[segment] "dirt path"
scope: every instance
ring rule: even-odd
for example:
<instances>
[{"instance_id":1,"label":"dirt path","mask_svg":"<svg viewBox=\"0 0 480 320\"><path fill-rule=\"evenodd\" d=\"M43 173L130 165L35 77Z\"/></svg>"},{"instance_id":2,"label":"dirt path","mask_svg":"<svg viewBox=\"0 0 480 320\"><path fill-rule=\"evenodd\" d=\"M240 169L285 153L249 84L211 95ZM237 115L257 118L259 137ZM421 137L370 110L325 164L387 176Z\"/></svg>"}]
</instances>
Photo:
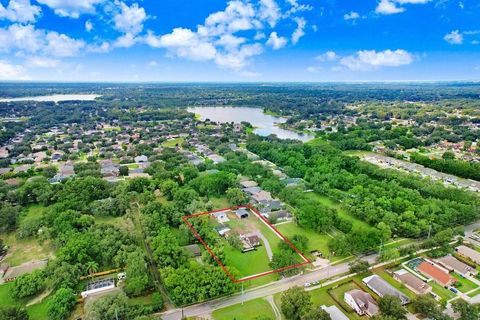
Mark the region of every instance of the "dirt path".
<instances>
[{"instance_id":1,"label":"dirt path","mask_svg":"<svg viewBox=\"0 0 480 320\"><path fill-rule=\"evenodd\" d=\"M260 232L257 233L257 234L259 238L263 241L268 257L271 262L273 256L273 252L270 246L270 244L267 238Z\"/></svg>"},{"instance_id":2,"label":"dirt path","mask_svg":"<svg viewBox=\"0 0 480 320\"><path fill-rule=\"evenodd\" d=\"M36 304L40 303L53 291L49 289L50 290L46 290L39 295L34 298L27 303L26 306L27 307Z\"/></svg>"},{"instance_id":3,"label":"dirt path","mask_svg":"<svg viewBox=\"0 0 480 320\"><path fill-rule=\"evenodd\" d=\"M265 298L268 301L272 308L274 312L276 320L280 320L282 319L280 311L275 303L273 296L269 296Z\"/></svg>"}]
</instances>

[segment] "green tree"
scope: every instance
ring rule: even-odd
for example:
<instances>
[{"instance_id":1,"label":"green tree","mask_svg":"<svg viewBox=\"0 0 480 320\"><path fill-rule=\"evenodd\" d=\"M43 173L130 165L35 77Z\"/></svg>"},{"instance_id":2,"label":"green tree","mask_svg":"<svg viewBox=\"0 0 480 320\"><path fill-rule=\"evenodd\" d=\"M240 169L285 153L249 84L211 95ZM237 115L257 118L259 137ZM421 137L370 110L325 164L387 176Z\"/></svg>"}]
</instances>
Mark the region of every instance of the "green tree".
<instances>
[{"instance_id":1,"label":"green tree","mask_svg":"<svg viewBox=\"0 0 480 320\"><path fill-rule=\"evenodd\" d=\"M459 320L479 320L480 318L480 304L474 305L472 305L468 303L462 299L459 299L452 302L452 307L454 311L460 314L460 316Z\"/></svg>"},{"instance_id":2,"label":"green tree","mask_svg":"<svg viewBox=\"0 0 480 320\"><path fill-rule=\"evenodd\" d=\"M248 198L246 196L243 191L238 188L229 188L226 192L226 196L231 205L242 205L247 203L248 202Z\"/></svg>"},{"instance_id":3,"label":"green tree","mask_svg":"<svg viewBox=\"0 0 480 320\"><path fill-rule=\"evenodd\" d=\"M281 298L281 310L287 320L302 320L302 315L307 313L311 310L312 306L311 298L308 292L306 292L303 288L299 287L294 287L282 293Z\"/></svg>"},{"instance_id":4,"label":"green tree","mask_svg":"<svg viewBox=\"0 0 480 320\"><path fill-rule=\"evenodd\" d=\"M49 319L54 320L60 320L67 319L69 315L76 303L76 296L72 289L68 288L61 288L56 291L48 302L47 308Z\"/></svg>"},{"instance_id":5,"label":"green tree","mask_svg":"<svg viewBox=\"0 0 480 320\"><path fill-rule=\"evenodd\" d=\"M149 286L148 270L146 266L145 256L142 251L137 250L128 254L125 271L127 277L125 283L125 292L130 296L138 296Z\"/></svg>"},{"instance_id":6,"label":"green tree","mask_svg":"<svg viewBox=\"0 0 480 320\"><path fill-rule=\"evenodd\" d=\"M29 320L29 317L27 312L25 308L18 306L1 306L0 309L0 320Z\"/></svg>"},{"instance_id":7,"label":"green tree","mask_svg":"<svg viewBox=\"0 0 480 320\"><path fill-rule=\"evenodd\" d=\"M0 232L7 232L12 231L16 228L17 222L17 218L19 214L19 208L17 207L12 206L8 204L2 204L0 211Z\"/></svg>"},{"instance_id":8,"label":"green tree","mask_svg":"<svg viewBox=\"0 0 480 320\"><path fill-rule=\"evenodd\" d=\"M110 320L114 319L125 320L129 319L128 313L129 315L128 299L124 293L119 293L115 295L104 296L96 300L91 300L87 302L85 307L86 311L85 320Z\"/></svg>"},{"instance_id":9,"label":"green tree","mask_svg":"<svg viewBox=\"0 0 480 320\"><path fill-rule=\"evenodd\" d=\"M391 318L397 320L402 320L407 319L406 317L407 311L403 307L400 300L396 297L387 295L379 299L378 303L380 312L382 316Z\"/></svg>"},{"instance_id":10,"label":"green tree","mask_svg":"<svg viewBox=\"0 0 480 320\"><path fill-rule=\"evenodd\" d=\"M433 319L439 319L442 314L442 312L439 307L436 300L432 297L428 295L418 295L412 302L412 307L414 308L415 312L420 314L425 317L427 317Z\"/></svg>"},{"instance_id":11,"label":"green tree","mask_svg":"<svg viewBox=\"0 0 480 320\"><path fill-rule=\"evenodd\" d=\"M85 269L90 277L93 278L95 273L98 272L99 268L99 266L97 262L93 261L88 261L85 266Z\"/></svg>"},{"instance_id":12,"label":"green tree","mask_svg":"<svg viewBox=\"0 0 480 320\"><path fill-rule=\"evenodd\" d=\"M51 288L55 290L62 288L74 288L78 283L80 279L81 273L81 269L76 265L74 265L64 262L57 261L48 265L47 272L50 273L48 277Z\"/></svg>"},{"instance_id":13,"label":"green tree","mask_svg":"<svg viewBox=\"0 0 480 320\"><path fill-rule=\"evenodd\" d=\"M367 261L359 259L357 259L352 262L349 263L350 271L352 273L364 273L368 271L370 266L370 265Z\"/></svg>"},{"instance_id":14,"label":"green tree","mask_svg":"<svg viewBox=\"0 0 480 320\"><path fill-rule=\"evenodd\" d=\"M39 270L19 276L20 277L16 278L11 289L11 295L15 298L23 298L32 296L40 292L44 287L44 271Z\"/></svg>"},{"instance_id":15,"label":"green tree","mask_svg":"<svg viewBox=\"0 0 480 320\"><path fill-rule=\"evenodd\" d=\"M327 312L320 308L315 308L313 307L309 310L305 312L301 315L301 320L331 320L331 318L329 314Z\"/></svg>"}]
</instances>

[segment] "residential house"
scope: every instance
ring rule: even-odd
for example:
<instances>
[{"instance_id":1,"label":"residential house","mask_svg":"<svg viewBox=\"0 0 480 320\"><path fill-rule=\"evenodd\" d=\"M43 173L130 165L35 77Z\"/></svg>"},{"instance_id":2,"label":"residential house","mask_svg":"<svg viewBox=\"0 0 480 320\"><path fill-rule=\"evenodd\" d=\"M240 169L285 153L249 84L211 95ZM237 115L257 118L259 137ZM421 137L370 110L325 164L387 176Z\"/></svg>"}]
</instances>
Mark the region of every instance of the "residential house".
<instances>
[{"instance_id":1,"label":"residential house","mask_svg":"<svg viewBox=\"0 0 480 320\"><path fill-rule=\"evenodd\" d=\"M6 283L7 282L13 281L18 277L25 274L30 273L36 270L45 268L48 262L48 258L43 260L35 261L31 262L27 262L15 267L11 267L7 269L4 275L3 279Z\"/></svg>"},{"instance_id":2,"label":"residential house","mask_svg":"<svg viewBox=\"0 0 480 320\"><path fill-rule=\"evenodd\" d=\"M372 290L381 297L387 296L387 295L396 297L401 300L402 305L408 304L410 301L408 297L397 289L395 288L378 275L372 275L361 280Z\"/></svg>"},{"instance_id":3,"label":"residential house","mask_svg":"<svg viewBox=\"0 0 480 320\"><path fill-rule=\"evenodd\" d=\"M322 304L321 309L325 311L330 315L330 319L333 320L349 320L349 319L338 307L334 305L327 307L324 304L323 306Z\"/></svg>"},{"instance_id":4,"label":"residential house","mask_svg":"<svg viewBox=\"0 0 480 320\"><path fill-rule=\"evenodd\" d=\"M243 246L242 251L243 253L250 251L255 250L256 247L261 246L261 242L259 237L257 235L253 234L249 235L240 235L240 237L239 237L241 241Z\"/></svg>"},{"instance_id":5,"label":"residential house","mask_svg":"<svg viewBox=\"0 0 480 320\"><path fill-rule=\"evenodd\" d=\"M417 268L418 272L419 271L426 276L432 279L436 282L444 287L451 286L456 280L453 278L443 269L429 262L425 261L423 261Z\"/></svg>"},{"instance_id":6,"label":"residential house","mask_svg":"<svg viewBox=\"0 0 480 320\"><path fill-rule=\"evenodd\" d=\"M222 224L229 221L229 219L227 215L227 211L219 211L221 212L216 212L212 214L217 221Z\"/></svg>"},{"instance_id":7,"label":"residential house","mask_svg":"<svg viewBox=\"0 0 480 320\"><path fill-rule=\"evenodd\" d=\"M293 217L290 212L289 212L286 210L279 210L281 211L277 211L270 213L270 216L276 220L278 222L290 221L294 218Z\"/></svg>"},{"instance_id":8,"label":"residential house","mask_svg":"<svg viewBox=\"0 0 480 320\"><path fill-rule=\"evenodd\" d=\"M479 252L464 245L461 245L456 248L456 252L461 256L470 260L480 265L480 252Z\"/></svg>"},{"instance_id":9,"label":"residential house","mask_svg":"<svg viewBox=\"0 0 480 320\"><path fill-rule=\"evenodd\" d=\"M240 182L240 185L244 188L249 188L256 187L259 185L254 181L251 180L248 180Z\"/></svg>"},{"instance_id":10,"label":"residential house","mask_svg":"<svg viewBox=\"0 0 480 320\"><path fill-rule=\"evenodd\" d=\"M219 234L219 235L224 237L229 233L227 232L231 231L231 230L227 224L219 224L219 225L215 227L215 229Z\"/></svg>"},{"instance_id":11,"label":"residential house","mask_svg":"<svg viewBox=\"0 0 480 320\"><path fill-rule=\"evenodd\" d=\"M437 263L446 269L451 272L453 271L465 277L472 275L476 275L478 272L473 268L450 255L437 259L436 260Z\"/></svg>"},{"instance_id":12,"label":"residential house","mask_svg":"<svg viewBox=\"0 0 480 320\"><path fill-rule=\"evenodd\" d=\"M118 165L113 164L113 162L109 160L104 160L106 161L101 162L101 169L100 167L101 175L104 177L109 178L114 177L118 177L120 173Z\"/></svg>"},{"instance_id":13,"label":"residential house","mask_svg":"<svg viewBox=\"0 0 480 320\"><path fill-rule=\"evenodd\" d=\"M355 289L344 293L344 300L358 315L363 316L361 315L373 316L379 312L379 308L372 296L368 293L358 289Z\"/></svg>"},{"instance_id":14,"label":"residential house","mask_svg":"<svg viewBox=\"0 0 480 320\"><path fill-rule=\"evenodd\" d=\"M270 193L271 192L269 192L262 190L260 192L256 193L251 196L253 200L257 203L267 203L273 199Z\"/></svg>"},{"instance_id":15,"label":"residential house","mask_svg":"<svg viewBox=\"0 0 480 320\"><path fill-rule=\"evenodd\" d=\"M33 166L29 164L24 164L26 165L21 165L17 167L14 168L14 172L17 173L22 173L27 171Z\"/></svg>"},{"instance_id":16,"label":"residential house","mask_svg":"<svg viewBox=\"0 0 480 320\"><path fill-rule=\"evenodd\" d=\"M244 219L249 217L249 211L247 209L243 208L240 208L235 211L236 216L240 219Z\"/></svg>"},{"instance_id":17,"label":"residential house","mask_svg":"<svg viewBox=\"0 0 480 320\"><path fill-rule=\"evenodd\" d=\"M148 162L148 157L144 155L141 155L134 158L135 163L144 163Z\"/></svg>"},{"instance_id":18,"label":"residential house","mask_svg":"<svg viewBox=\"0 0 480 320\"><path fill-rule=\"evenodd\" d=\"M421 295L429 293L432 291L432 287L422 280L404 269L393 272L393 277L398 281L405 285L409 289L417 295Z\"/></svg>"},{"instance_id":19,"label":"residential house","mask_svg":"<svg viewBox=\"0 0 480 320\"><path fill-rule=\"evenodd\" d=\"M252 187L248 187L243 189L244 192L249 195L253 196L253 195L258 193L263 190L260 187L256 186Z\"/></svg>"}]
</instances>

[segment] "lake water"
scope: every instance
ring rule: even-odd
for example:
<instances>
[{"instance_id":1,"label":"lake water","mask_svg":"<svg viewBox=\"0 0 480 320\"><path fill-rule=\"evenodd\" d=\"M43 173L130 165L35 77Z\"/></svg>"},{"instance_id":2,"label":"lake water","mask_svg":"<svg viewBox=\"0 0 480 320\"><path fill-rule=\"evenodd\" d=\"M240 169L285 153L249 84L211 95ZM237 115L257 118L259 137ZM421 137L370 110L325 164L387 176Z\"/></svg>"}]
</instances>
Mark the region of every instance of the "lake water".
<instances>
[{"instance_id":1,"label":"lake water","mask_svg":"<svg viewBox=\"0 0 480 320\"><path fill-rule=\"evenodd\" d=\"M27 101L50 102L55 102L55 103L63 101L93 101L101 95L89 94L55 94L57 95L40 96L28 97L10 98L0 99L0 102L8 102Z\"/></svg>"},{"instance_id":2,"label":"lake water","mask_svg":"<svg viewBox=\"0 0 480 320\"><path fill-rule=\"evenodd\" d=\"M305 142L312 140L314 136L306 134L300 134L290 130L286 130L278 127L276 124L286 122L287 119L264 114L262 109L257 108L235 107L196 107L192 108L188 108L188 111L200 115L202 120L210 119L211 121L223 123L235 122L234 123L248 122L255 127L254 133L262 136L266 136L273 134L282 139L293 139Z\"/></svg>"}]
</instances>

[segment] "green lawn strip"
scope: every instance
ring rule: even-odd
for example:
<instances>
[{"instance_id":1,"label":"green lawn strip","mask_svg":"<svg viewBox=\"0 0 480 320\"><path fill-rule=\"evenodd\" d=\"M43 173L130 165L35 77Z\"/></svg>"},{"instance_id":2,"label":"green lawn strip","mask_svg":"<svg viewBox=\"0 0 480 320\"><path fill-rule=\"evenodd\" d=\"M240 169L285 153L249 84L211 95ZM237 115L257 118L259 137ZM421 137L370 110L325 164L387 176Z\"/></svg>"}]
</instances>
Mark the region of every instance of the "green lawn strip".
<instances>
[{"instance_id":1,"label":"green lawn strip","mask_svg":"<svg viewBox=\"0 0 480 320\"><path fill-rule=\"evenodd\" d=\"M29 319L32 320L44 320L48 319L48 302L50 298L49 296L40 303L32 305L26 308L29 315Z\"/></svg>"},{"instance_id":2,"label":"green lawn strip","mask_svg":"<svg viewBox=\"0 0 480 320\"><path fill-rule=\"evenodd\" d=\"M447 289L444 288L437 283L433 281L431 281L427 283L432 287L432 291L439 296L444 300L448 300L452 298L456 297L456 294Z\"/></svg>"},{"instance_id":3,"label":"green lawn strip","mask_svg":"<svg viewBox=\"0 0 480 320\"><path fill-rule=\"evenodd\" d=\"M13 286L13 282L11 282L0 285L0 307L19 305L20 306L25 306L33 297L18 300L11 297L11 290ZM30 319L37 320L44 320L48 319L47 314L47 303L50 298L46 298L40 303L29 306L27 309Z\"/></svg>"},{"instance_id":4,"label":"green lawn strip","mask_svg":"<svg viewBox=\"0 0 480 320\"><path fill-rule=\"evenodd\" d=\"M37 204L32 204L27 207L25 211L20 217L19 222L20 224L24 222L36 219L41 218L44 213L46 209L44 206Z\"/></svg>"},{"instance_id":5,"label":"green lawn strip","mask_svg":"<svg viewBox=\"0 0 480 320\"><path fill-rule=\"evenodd\" d=\"M477 288L479 287L474 283L468 279L464 278L459 275L455 273L451 273L451 276L457 279L457 284L455 287L460 291L464 293L468 292Z\"/></svg>"},{"instance_id":6,"label":"green lawn strip","mask_svg":"<svg viewBox=\"0 0 480 320\"><path fill-rule=\"evenodd\" d=\"M480 288L468 294L467 295L472 298L478 295L480 295Z\"/></svg>"},{"instance_id":7,"label":"green lawn strip","mask_svg":"<svg viewBox=\"0 0 480 320\"><path fill-rule=\"evenodd\" d=\"M139 167L139 165L135 163L130 163L132 164L128 164L127 167L130 169L138 169Z\"/></svg>"},{"instance_id":8,"label":"green lawn strip","mask_svg":"<svg viewBox=\"0 0 480 320\"><path fill-rule=\"evenodd\" d=\"M411 239L404 238L400 239L396 239L391 241L392 242L386 243L383 247L383 249L392 249L407 245L415 242L415 240Z\"/></svg>"},{"instance_id":9,"label":"green lawn strip","mask_svg":"<svg viewBox=\"0 0 480 320\"><path fill-rule=\"evenodd\" d=\"M303 252L310 258L313 258L309 253L312 251L317 250L322 253L324 257L328 257L329 253L328 244L331 239L328 235L324 234L320 234L312 230L305 229L299 226L294 222L283 224L274 227L286 237L290 239L295 235L302 235L308 238L308 245L307 252Z\"/></svg>"},{"instance_id":10,"label":"green lawn strip","mask_svg":"<svg viewBox=\"0 0 480 320\"><path fill-rule=\"evenodd\" d=\"M275 315L272 308L269 303L269 302L263 299L256 299L254 300L248 301L242 304L238 304L224 308L216 310L212 313L213 319L218 320L251 320L255 319L260 316L267 317L274 319Z\"/></svg>"}]
</instances>

